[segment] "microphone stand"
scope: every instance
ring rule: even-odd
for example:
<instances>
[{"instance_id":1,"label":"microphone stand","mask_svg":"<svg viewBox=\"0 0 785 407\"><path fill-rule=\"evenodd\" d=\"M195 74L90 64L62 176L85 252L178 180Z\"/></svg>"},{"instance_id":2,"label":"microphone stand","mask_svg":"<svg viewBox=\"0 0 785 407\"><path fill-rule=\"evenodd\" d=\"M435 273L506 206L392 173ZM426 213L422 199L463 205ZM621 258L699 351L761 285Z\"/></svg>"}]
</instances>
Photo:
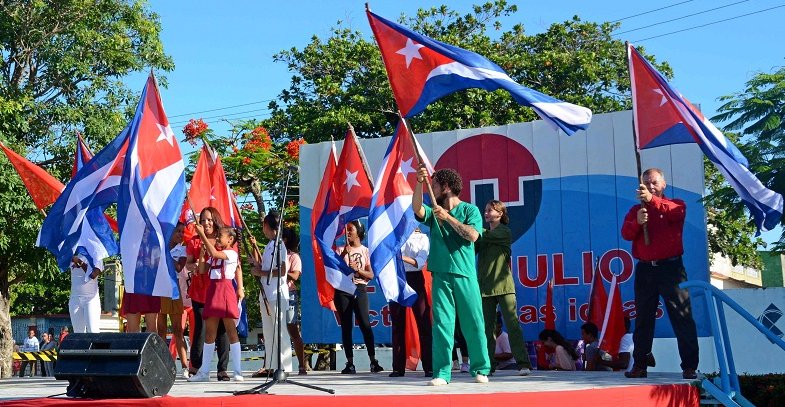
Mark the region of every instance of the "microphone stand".
<instances>
[{"instance_id":1,"label":"microphone stand","mask_svg":"<svg viewBox=\"0 0 785 407\"><path fill-rule=\"evenodd\" d=\"M273 345L276 349L277 355L277 366L275 371L271 380L260 385L247 390L237 391L232 394L236 395L257 394L267 394L267 389L279 383L286 383L334 394L335 390L298 382L288 379L287 375L282 368L281 346L282 348L282 303L280 284L279 279L276 298L276 319L274 323L277 339ZM285 213L285 205L292 173L298 169L290 165L287 169L287 175L281 200L280 211L276 235L273 248L272 259L266 282L268 286L272 280L273 271L277 265L278 274L278 278L286 278L286 273L281 274L285 264L282 259L280 250L282 230L282 226Z\"/></svg>"}]
</instances>

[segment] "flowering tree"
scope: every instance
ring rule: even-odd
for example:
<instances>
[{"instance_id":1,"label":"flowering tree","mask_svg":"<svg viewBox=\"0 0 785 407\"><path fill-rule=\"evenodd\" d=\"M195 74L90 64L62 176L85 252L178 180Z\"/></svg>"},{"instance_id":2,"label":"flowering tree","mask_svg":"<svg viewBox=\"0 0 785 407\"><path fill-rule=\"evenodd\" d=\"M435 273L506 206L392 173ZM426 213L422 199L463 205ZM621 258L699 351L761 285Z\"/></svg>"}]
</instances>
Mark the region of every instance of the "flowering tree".
<instances>
[{"instance_id":1,"label":"flowering tree","mask_svg":"<svg viewBox=\"0 0 785 407\"><path fill-rule=\"evenodd\" d=\"M283 191L283 182L288 167L298 163L300 146L305 143L304 139L273 141L266 128L253 121L245 122L234 126L230 131L228 136L217 136L202 119L191 119L183 129L187 141L196 147L200 141L206 142L221 155L228 182L238 197L250 194L253 198L255 205L246 203L240 208L247 211L255 209L262 218L267 211L267 202L280 202ZM300 194L290 192L286 200L295 203L291 206L296 209ZM297 185L297 174L294 175L291 185ZM288 213L292 208L286 208ZM287 219L293 218L288 214Z\"/></svg>"}]
</instances>

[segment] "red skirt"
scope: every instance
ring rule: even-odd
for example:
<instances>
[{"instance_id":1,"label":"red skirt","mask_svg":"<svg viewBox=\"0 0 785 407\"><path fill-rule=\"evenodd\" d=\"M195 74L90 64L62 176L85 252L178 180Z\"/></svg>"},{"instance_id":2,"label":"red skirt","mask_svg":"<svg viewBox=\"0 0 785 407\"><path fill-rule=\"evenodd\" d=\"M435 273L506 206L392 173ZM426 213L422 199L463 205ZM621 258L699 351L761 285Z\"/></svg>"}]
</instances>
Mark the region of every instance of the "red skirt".
<instances>
[{"instance_id":1,"label":"red skirt","mask_svg":"<svg viewBox=\"0 0 785 407\"><path fill-rule=\"evenodd\" d=\"M161 309L161 304L160 297L141 294L129 293L124 291L120 314L122 315L131 314L159 313Z\"/></svg>"},{"instance_id":2,"label":"red skirt","mask_svg":"<svg viewBox=\"0 0 785 407\"><path fill-rule=\"evenodd\" d=\"M234 288L232 284L232 280L226 279L211 279L207 290L205 307L202 312L203 320L211 317L239 319L238 299Z\"/></svg>"}]
</instances>

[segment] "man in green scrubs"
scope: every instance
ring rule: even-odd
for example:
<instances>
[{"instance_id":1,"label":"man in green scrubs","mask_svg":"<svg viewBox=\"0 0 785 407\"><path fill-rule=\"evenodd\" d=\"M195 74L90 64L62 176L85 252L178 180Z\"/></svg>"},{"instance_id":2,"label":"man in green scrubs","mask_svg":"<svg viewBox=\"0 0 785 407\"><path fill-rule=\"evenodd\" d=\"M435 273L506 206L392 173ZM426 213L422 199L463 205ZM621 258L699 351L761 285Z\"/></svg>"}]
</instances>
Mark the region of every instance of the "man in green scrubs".
<instances>
[{"instance_id":1,"label":"man in green scrubs","mask_svg":"<svg viewBox=\"0 0 785 407\"><path fill-rule=\"evenodd\" d=\"M433 208L423 204L423 184L428 178L428 171L422 165L418 173L418 181L414 191L412 207L416 217L430 228L431 250L428 257L427 268L432 274L433 352L433 378L428 384L435 386L448 384L451 378L451 351L453 343L456 315L460 318L462 332L467 342L471 363L470 372L478 383L487 383L490 369L482 310L481 299L475 266L474 242L479 238L482 230L482 219L479 208L458 199L463 185L460 175L453 169L441 169L433 174L431 183L436 202Z\"/></svg>"}]
</instances>

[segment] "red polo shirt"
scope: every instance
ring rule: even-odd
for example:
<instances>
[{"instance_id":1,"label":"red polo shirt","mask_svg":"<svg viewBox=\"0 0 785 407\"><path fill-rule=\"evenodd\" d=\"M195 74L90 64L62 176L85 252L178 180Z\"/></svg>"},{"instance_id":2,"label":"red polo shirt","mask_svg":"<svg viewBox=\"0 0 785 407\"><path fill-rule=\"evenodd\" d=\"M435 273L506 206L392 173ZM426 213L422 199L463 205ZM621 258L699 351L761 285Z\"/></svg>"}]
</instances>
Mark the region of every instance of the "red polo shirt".
<instances>
[{"instance_id":1,"label":"red polo shirt","mask_svg":"<svg viewBox=\"0 0 785 407\"><path fill-rule=\"evenodd\" d=\"M625 240L632 241L632 253L635 258L645 261L660 260L682 255L683 251L682 235L686 212L686 205L683 200L653 196L651 201L645 204L648 214L648 232L651 244L645 246L643 228L637 221L637 212L642 205L635 205L626 214L621 231L622 236Z\"/></svg>"}]
</instances>

